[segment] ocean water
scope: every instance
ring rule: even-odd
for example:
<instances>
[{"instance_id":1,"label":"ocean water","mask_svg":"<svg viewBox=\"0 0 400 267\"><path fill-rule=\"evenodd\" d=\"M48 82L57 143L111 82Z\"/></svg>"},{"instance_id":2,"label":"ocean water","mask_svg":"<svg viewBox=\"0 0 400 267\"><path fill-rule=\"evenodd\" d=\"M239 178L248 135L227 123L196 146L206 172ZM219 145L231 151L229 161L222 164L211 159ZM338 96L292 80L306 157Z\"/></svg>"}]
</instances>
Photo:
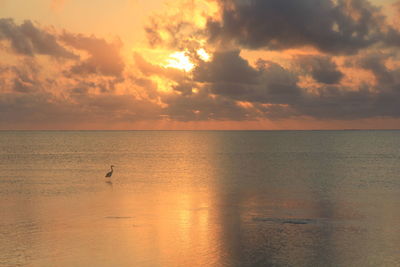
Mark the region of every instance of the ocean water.
<instances>
[{"instance_id":1,"label":"ocean water","mask_svg":"<svg viewBox=\"0 0 400 267\"><path fill-rule=\"evenodd\" d=\"M2 131L0 135L0 266L284 266L400 266L400 131L32 131ZM115 167L112 178L107 180L104 176L112 163Z\"/></svg>"}]
</instances>

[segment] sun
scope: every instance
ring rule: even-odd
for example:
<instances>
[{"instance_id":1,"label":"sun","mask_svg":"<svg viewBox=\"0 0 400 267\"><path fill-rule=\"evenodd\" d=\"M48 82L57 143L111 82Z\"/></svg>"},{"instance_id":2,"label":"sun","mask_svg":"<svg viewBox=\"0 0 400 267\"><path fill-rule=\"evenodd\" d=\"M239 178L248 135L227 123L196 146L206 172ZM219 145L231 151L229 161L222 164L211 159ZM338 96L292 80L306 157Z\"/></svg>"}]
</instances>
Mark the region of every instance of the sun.
<instances>
[{"instance_id":1,"label":"sun","mask_svg":"<svg viewBox=\"0 0 400 267\"><path fill-rule=\"evenodd\" d=\"M196 51L198 56L200 57L200 59L206 62L209 62L211 60L211 56L202 48L201 48Z\"/></svg>"},{"instance_id":2,"label":"sun","mask_svg":"<svg viewBox=\"0 0 400 267\"><path fill-rule=\"evenodd\" d=\"M187 72L191 71L195 66L194 63L192 63L190 59L186 54L185 52L175 52L171 54L170 54L168 59L166 60L167 62L168 63L164 66L178 69L183 70Z\"/></svg>"}]
</instances>

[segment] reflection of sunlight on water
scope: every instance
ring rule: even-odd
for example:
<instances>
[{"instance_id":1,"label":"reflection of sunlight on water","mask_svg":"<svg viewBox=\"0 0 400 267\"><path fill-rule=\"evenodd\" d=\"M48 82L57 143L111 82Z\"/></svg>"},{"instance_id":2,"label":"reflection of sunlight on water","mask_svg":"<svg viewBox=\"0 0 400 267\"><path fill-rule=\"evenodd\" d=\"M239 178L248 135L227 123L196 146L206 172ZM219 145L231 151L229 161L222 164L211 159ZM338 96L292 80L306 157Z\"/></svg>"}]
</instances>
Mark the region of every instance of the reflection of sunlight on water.
<instances>
[{"instance_id":1,"label":"reflection of sunlight on water","mask_svg":"<svg viewBox=\"0 0 400 267\"><path fill-rule=\"evenodd\" d=\"M204 192L200 192L192 191L188 193L181 190L160 192L156 195L144 193L133 196L126 196L118 202L123 203L118 213L124 216L134 214L132 223L142 227L129 227L128 223L124 228L119 227L118 230L125 232L120 235L126 237L124 243L129 245L132 251L136 252L136 257L150 259L157 259L157 262L170 263L166 265L177 266L174 264L190 266L206 266L210 261L215 262L219 257L218 251L219 237L219 230L217 225L210 223L209 208L212 199L210 195ZM114 224L125 224L124 220L116 220ZM188 262L192 259L197 259L193 262Z\"/></svg>"},{"instance_id":2,"label":"reflection of sunlight on water","mask_svg":"<svg viewBox=\"0 0 400 267\"><path fill-rule=\"evenodd\" d=\"M163 149L167 153L176 154L180 157L170 160L166 159L152 162L152 170L161 172L154 175L158 180L153 183L152 188L144 188L139 192L135 192L130 195L125 194L119 198L120 214L124 215L135 214L135 225L144 225L148 227L133 227L125 228L126 243L132 245L132 251L136 251L139 258L151 258L170 266L206 266L218 262L220 258L220 227L216 224L210 222L210 212L218 212L215 197L217 193L215 170L211 163L213 155L213 146L198 146L199 136L188 133L180 137L179 142L163 143Z\"/></svg>"}]
</instances>

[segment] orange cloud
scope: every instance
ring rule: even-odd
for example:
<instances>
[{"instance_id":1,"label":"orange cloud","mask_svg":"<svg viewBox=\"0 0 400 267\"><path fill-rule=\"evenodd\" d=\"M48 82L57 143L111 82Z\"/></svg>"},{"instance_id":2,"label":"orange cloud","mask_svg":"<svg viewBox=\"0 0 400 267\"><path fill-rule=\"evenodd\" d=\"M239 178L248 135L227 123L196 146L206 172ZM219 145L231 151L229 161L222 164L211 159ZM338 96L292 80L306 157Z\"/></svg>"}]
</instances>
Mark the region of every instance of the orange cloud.
<instances>
[{"instance_id":1,"label":"orange cloud","mask_svg":"<svg viewBox=\"0 0 400 267\"><path fill-rule=\"evenodd\" d=\"M398 49L400 33L378 17L384 15L366 1L345 0L337 2L351 4L347 15L345 6L337 6L340 17L321 18L325 24L309 28L303 14L298 14L302 20L298 23L288 20L283 33L278 26L272 29L263 24L273 18L251 17L253 6L246 7L246 1L233 0L225 1L185 1L177 7L170 7L165 16L153 17L146 28L150 46L137 48L127 56L122 53L123 41L117 38L113 41L102 37L54 28L47 28L28 20L18 23L11 19L0 19L0 51L4 56L0 66L0 124L3 129L79 129L293 129L396 128L399 120L400 53ZM295 0L282 1L274 0L268 1L254 0L255 5L267 12L271 12L269 3L276 1L281 19L291 14L293 6L312 11L310 17L319 18L312 7ZM52 1L55 9L61 9L65 1ZM322 6L330 10L332 1L321 0ZM321 36L336 38L333 43L326 43ZM252 32L249 26L255 21L261 22ZM391 29L377 35L376 27ZM358 11L354 9L356 4L361 5ZM363 27L360 23L364 20L368 22ZM349 33L344 28L348 21Z\"/></svg>"}]
</instances>

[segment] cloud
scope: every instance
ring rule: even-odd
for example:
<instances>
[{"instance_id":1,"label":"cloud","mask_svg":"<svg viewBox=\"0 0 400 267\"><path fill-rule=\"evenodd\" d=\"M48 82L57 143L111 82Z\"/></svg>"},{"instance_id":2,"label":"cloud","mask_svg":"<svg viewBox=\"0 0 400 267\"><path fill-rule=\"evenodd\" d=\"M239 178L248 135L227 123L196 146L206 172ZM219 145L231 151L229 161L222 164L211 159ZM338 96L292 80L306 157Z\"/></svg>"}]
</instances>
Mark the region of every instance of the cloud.
<instances>
[{"instance_id":1,"label":"cloud","mask_svg":"<svg viewBox=\"0 0 400 267\"><path fill-rule=\"evenodd\" d=\"M0 93L6 93L4 92L13 93L30 93L39 91L42 87L39 77L40 73L40 67L33 58L24 58L20 64L11 66L7 65L0 65Z\"/></svg>"},{"instance_id":2,"label":"cloud","mask_svg":"<svg viewBox=\"0 0 400 267\"><path fill-rule=\"evenodd\" d=\"M214 83L218 82L231 83L253 83L257 78L258 72L251 67L246 60L242 59L239 54L240 53L239 49L234 51L230 51L216 52L213 56L213 60L209 62L200 61L198 66L194 69L194 78L196 81Z\"/></svg>"},{"instance_id":3,"label":"cloud","mask_svg":"<svg viewBox=\"0 0 400 267\"><path fill-rule=\"evenodd\" d=\"M240 57L238 50L228 52L218 52L212 61L200 64L194 72L194 81L202 84L203 97L191 95L175 96L170 108L175 111L174 115L178 118L177 113L185 108L192 117L201 118L201 112L195 114L189 103L193 102L195 109L202 111L201 105L205 106L208 111L212 102L206 101L210 95L214 96L213 100L218 99L221 108L225 108L227 102L232 106L231 112L239 119L263 118L276 119L289 118L306 116L324 120L349 120L379 117L387 117L400 118L400 113L395 104L400 102L400 77L400 68L388 69L383 62L391 55L368 53L363 56L351 58L355 67L370 70L377 76L378 82L375 86L365 83L353 88L340 82L346 74L338 70L338 66L333 61L331 57L325 56L298 56L296 62L299 66L292 69L285 68L275 62L263 60L259 60L255 67L250 66L246 60ZM314 91L300 86L299 79L300 75L311 75L318 83ZM181 109L173 109L172 105L178 105ZM240 103L245 103L242 111L240 107ZM221 113L215 112L217 118Z\"/></svg>"},{"instance_id":4,"label":"cloud","mask_svg":"<svg viewBox=\"0 0 400 267\"><path fill-rule=\"evenodd\" d=\"M43 55L47 55L58 58L76 58L76 56L58 43L56 36L37 27L29 20L24 21L21 25L17 25L12 19L0 19L0 41L5 40L10 41L11 47L13 51L19 54L29 56L33 56L36 54Z\"/></svg>"},{"instance_id":5,"label":"cloud","mask_svg":"<svg viewBox=\"0 0 400 267\"><path fill-rule=\"evenodd\" d=\"M99 123L104 125L118 123L128 123L145 120L155 120L160 119L161 110L160 106L147 100L139 99L131 94L98 94L89 92L88 88L80 87L75 87L71 92L69 96L60 97L50 92L38 91L30 91L22 93L14 92L0 94L0 121L2 125L25 125L34 126L38 123L45 125L78 125L92 123Z\"/></svg>"},{"instance_id":6,"label":"cloud","mask_svg":"<svg viewBox=\"0 0 400 267\"><path fill-rule=\"evenodd\" d=\"M285 1L277 0L231 0L225 1L219 0L222 12L222 20L208 20L208 32L211 41L223 44L233 42L244 48L253 49L284 49L308 46L314 47L324 52L336 54L352 54L377 42L382 38L381 29L384 19L379 9L368 2L363 0L339 0L335 1L327 0L289 0Z\"/></svg>"},{"instance_id":7,"label":"cloud","mask_svg":"<svg viewBox=\"0 0 400 267\"><path fill-rule=\"evenodd\" d=\"M231 120L236 116L238 120L246 119L265 118L275 119L309 117L322 120L348 120L381 117L400 117L393 104L399 101L399 73L397 52L387 52L400 44L400 33L386 22L386 18L381 9L364 0L306 0L302 1L292 0L219 0L220 16L215 18L208 17L206 27L194 29L190 22L172 16L173 20L158 20L156 17L146 29L151 44L192 50L197 48L190 40L208 37L209 44L215 52L210 62L199 61L191 55L193 61L198 63L193 71L192 81L175 79L169 75L178 85L174 87L175 94L160 97L168 106L168 114L177 120L202 120L223 118ZM295 48L300 49L313 47L319 52L307 55L303 52L286 59L286 66L269 59L259 59L254 66L240 55L240 49L253 50L282 50ZM150 65L142 64L143 74L167 76ZM371 81L371 77L358 76L358 71L368 74L369 71L375 78L376 82ZM221 106L221 110L229 111L236 115L231 117L215 108L216 103ZM305 77L311 77L311 84L302 82ZM351 81L354 76L359 77L357 82ZM377 54L376 49L386 52Z\"/></svg>"},{"instance_id":8,"label":"cloud","mask_svg":"<svg viewBox=\"0 0 400 267\"><path fill-rule=\"evenodd\" d=\"M45 122L50 124L59 121L63 121L76 119L76 109L73 109L73 106L67 102L59 101L52 95L48 93L17 94L7 93L7 94L0 94L0 121L5 124L10 124L17 123L15 124L32 123Z\"/></svg>"},{"instance_id":9,"label":"cloud","mask_svg":"<svg viewBox=\"0 0 400 267\"><path fill-rule=\"evenodd\" d=\"M176 81L182 81L186 79L186 77L185 73L180 70L172 68L167 68L157 65L151 63L147 61L138 53L134 53L134 60L136 65L141 72L142 73L146 76L150 76L155 75L170 79Z\"/></svg>"},{"instance_id":10,"label":"cloud","mask_svg":"<svg viewBox=\"0 0 400 267\"><path fill-rule=\"evenodd\" d=\"M161 107L158 105L147 100L139 99L131 95L126 94L122 95L110 94L103 94L99 95L89 94L81 94L73 96L73 98L77 107L84 108L86 114L90 114L91 119L102 120L109 122L116 121L121 121L130 122L141 120L151 120L160 119Z\"/></svg>"},{"instance_id":11,"label":"cloud","mask_svg":"<svg viewBox=\"0 0 400 267\"><path fill-rule=\"evenodd\" d=\"M17 74L13 81L14 82L13 91L23 93L27 93L37 91L40 87L40 83L39 85L38 81L31 77L26 73L17 70L16 73Z\"/></svg>"},{"instance_id":12,"label":"cloud","mask_svg":"<svg viewBox=\"0 0 400 267\"><path fill-rule=\"evenodd\" d=\"M371 71L377 80L377 82L381 85L389 84L394 82L394 75L398 75L400 73L391 72L393 71L388 70L385 64L385 61L390 58L394 56L394 55L383 53L371 53L364 57L360 58L356 64L357 65L362 68Z\"/></svg>"},{"instance_id":13,"label":"cloud","mask_svg":"<svg viewBox=\"0 0 400 267\"><path fill-rule=\"evenodd\" d=\"M168 106L164 110L164 114L167 115L174 120L181 121L198 121L221 120L235 120L237 121L255 118L251 115L249 111L237 104L234 100L219 96L212 96L203 90L198 93L178 95L174 94L170 95L165 95L162 99Z\"/></svg>"},{"instance_id":14,"label":"cloud","mask_svg":"<svg viewBox=\"0 0 400 267\"><path fill-rule=\"evenodd\" d=\"M270 61L260 60L257 63L257 69L251 67L247 61L241 57L239 51L227 51L223 52L217 52L214 56L212 62L205 62L199 65L194 71L194 77L195 81L208 83L206 85L213 94L220 95L240 101L245 101L276 104L285 104L290 103L301 94L300 90L297 86L297 77L289 71L278 64Z\"/></svg>"},{"instance_id":15,"label":"cloud","mask_svg":"<svg viewBox=\"0 0 400 267\"><path fill-rule=\"evenodd\" d=\"M139 121L190 122L204 122L272 120L295 120L309 118L313 121L355 120L375 118L400 118L400 54L397 47L400 43L400 35L394 26L388 26L380 10L364 0L303 0L226 0L213 1L220 4L221 18L202 17L207 22L202 27L192 23L187 15L180 20L179 14L172 14L173 22L162 17L154 20L146 29L152 45L164 45L165 53L183 50L195 65L194 70L185 72L177 69L160 66L160 62L153 62L138 50L133 56L134 65L121 56L122 42L118 40L114 42L98 37L65 31L48 30L28 21L18 25L11 19L0 19L0 30L1 52L6 54L5 61L0 64L0 124L4 128L24 125L29 128L44 122L48 125L84 125L95 123L104 129L117 124L129 125ZM209 61L202 60L195 51L203 47L211 56ZM295 47L291 51L271 52ZM259 54L253 50L268 50Z\"/></svg>"},{"instance_id":16,"label":"cloud","mask_svg":"<svg viewBox=\"0 0 400 267\"><path fill-rule=\"evenodd\" d=\"M348 90L332 86L319 87L318 94L305 94L301 100L293 104L293 108L299 113L297 114L305 115L320 119L336 119L347 120L363 118L380 115L377 109L375 109L373 96L366 88L355 91Z\"/></svg>"},{"instance_id":17,"label":"cloud","mask_svg":"<svg viewBox=\"0 0 400 267\"><path fill-rule=\"evenodd\" d=\"M103 39L97 38L93 36L89 37L81 34L65 33L60 38L64 43L76 49L85 51L90 55L84 62L80 62L71 69L72 73L80 75L91 74L100 74L110 76L121 76L124 70L125 66L124 60L121 58L120 50L122 46L122 42L118 40L113 43L110 43Z\"/></svg>"},{"instance_id":18,"label":"cloud","mask_svg":"<svg viewBox=\"0 0 400 267\"><path fill-rule=\"evenodd\" d=\"M299 64L299 68L305 69L306 72L310 73L313 78L318 82L328 84L335 84L339 83L344 76L342 72L338 70L337 64L333 62L331 57L327 56L299 56L297 60L297 64Z\"/></svg>"},{"instance_id":19,"label":"cloud","mask_svg":"<svg viewBox=\"0 0 400 267\"><path fill-rule=\"evenodd\" d=\"M144 29L149 45L154 48L159 46L177 50L181 50L185 49L192 50L196 50L201 47L202 43L200 40L205 39L206 37L204 30L206 18L215 16L216 12L214 6L216 1L212 0L193 1L191 0L180 0L178 1L172 1L168 3L168 9L152 15L149 19Z\"/></svg>"}]
</instances>

